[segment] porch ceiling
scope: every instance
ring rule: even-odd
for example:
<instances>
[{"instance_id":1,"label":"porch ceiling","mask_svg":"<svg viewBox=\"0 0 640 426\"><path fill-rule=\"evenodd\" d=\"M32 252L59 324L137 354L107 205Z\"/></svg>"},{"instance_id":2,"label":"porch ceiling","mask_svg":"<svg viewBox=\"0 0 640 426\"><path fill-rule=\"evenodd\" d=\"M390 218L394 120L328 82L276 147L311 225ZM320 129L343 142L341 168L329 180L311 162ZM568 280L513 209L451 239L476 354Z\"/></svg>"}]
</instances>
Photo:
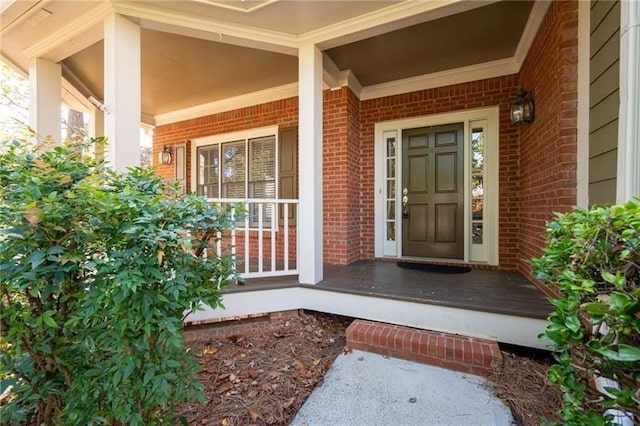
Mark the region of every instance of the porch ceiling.
<instances>
[{"instance_id":1,"label":"porch ceiling","mask_svg":"<svg viewBox=\"0 0 640 426\"><path fill-rule=\"evenodd\" d=\"M103 56L101 19L86 24L81 30L65 28L66 24L101 11L122 13L142 26L142 112L154 116L296 82L297 78L296 46L308 42L317 43L341 71L350 70L364 87L513 57L526 28L534 1L469 1L451 0L444 2L394 1L286 1L280 0L238 1L196 0L188 1L107 1L22 0L3 2L0 19L0 53L3 59L26 72L30 56L35 54L64 64L63 75L85 96L103 97ZM60 41L46 39L60 31Z\"/></svg>"}]
</instances>

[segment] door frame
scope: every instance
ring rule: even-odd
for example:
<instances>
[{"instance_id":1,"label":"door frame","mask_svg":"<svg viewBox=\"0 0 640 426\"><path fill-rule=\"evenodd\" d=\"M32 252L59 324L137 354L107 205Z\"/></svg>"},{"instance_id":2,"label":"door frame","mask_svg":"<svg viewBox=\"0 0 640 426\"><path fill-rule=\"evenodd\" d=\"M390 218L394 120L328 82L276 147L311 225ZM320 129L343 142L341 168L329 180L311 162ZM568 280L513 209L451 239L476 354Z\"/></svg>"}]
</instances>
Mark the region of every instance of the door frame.
<instances>
[{"instance_id":1,"label":"door frame","mask_svg":"<svg viewBox=\"0 0 640 426\"><path fill-rule=\"evenodd\" d=\"M395 220L395 241L386 241L386 192L387 174L386 139L395 135L396 140L395 181L395 218L401 218L401 196L400 179L402 168L402 130L464 122L464 255L463 262L485 263L492 265L499 265L498 251L499 231L498 223L499 167L499 106L492 107L466 110L376 123L374 136L375 148L375 211L374 252L376 257L385 258L402 258L402 220ZM484 202L483 243L481 247L476 244L471 245L471 199L470 195L471 181L471 123L484 122L486 135L484 149L484 185L485 189ZM450 261L461 262L459 258ZM433 259L441 261L448 259Z\"/></svg>"}]
</instances>

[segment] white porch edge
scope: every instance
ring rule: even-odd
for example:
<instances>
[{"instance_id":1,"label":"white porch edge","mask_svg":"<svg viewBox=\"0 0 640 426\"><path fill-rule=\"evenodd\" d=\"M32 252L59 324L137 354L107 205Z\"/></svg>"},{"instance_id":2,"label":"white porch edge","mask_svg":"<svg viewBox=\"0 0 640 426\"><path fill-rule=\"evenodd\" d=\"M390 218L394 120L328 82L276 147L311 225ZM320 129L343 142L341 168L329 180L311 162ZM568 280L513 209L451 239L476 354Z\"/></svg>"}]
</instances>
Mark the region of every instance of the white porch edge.
<instances>
[{"instance_id":1,"label":"white porch edge","mask_svg":"<svg viewBox=\"0 0 640 426\"><path fill-rule=\"evenodd\" d=\"M624 202L640 195L640 64L640 6L640 2L624 0L621 3L620 50L620 100L618 138L618 162L616 197L616 202Z\"/></svg>"},{"instance_id":2,"label":"white porch edge","mask_svg":"<svg viewBox=\"0 0 640 426\"><path fill-rule=\"evenodd\" d=\"M547 320L528 318L448 307L337 292L305 287L291 287L291 288L228 293L223 296L224 309L213 309L204 305L204 310L190 314L184 322L204 321L214 321L230 317L251 315L297 309L304 309L353 317L423 329L452 333L468 336L494 339L500 342L545 349L545 344L536 337L545 330Z\"/></svg>"},{"instance_id":3,"label":"white porch edge","mask_svg":"<svg viewBox=\"0 0 640 426\"><path fill-rule=\"evenodd\" d=\"M315 284L323 280L323 201L322 197L323 169L323 105L322 82L323 73L322 58L322 53L315 45L311 44L299 48L299 171L299 187L304 189L299 191L298 236L299 282L307 284Z\"/></svg>"}]
</instances>

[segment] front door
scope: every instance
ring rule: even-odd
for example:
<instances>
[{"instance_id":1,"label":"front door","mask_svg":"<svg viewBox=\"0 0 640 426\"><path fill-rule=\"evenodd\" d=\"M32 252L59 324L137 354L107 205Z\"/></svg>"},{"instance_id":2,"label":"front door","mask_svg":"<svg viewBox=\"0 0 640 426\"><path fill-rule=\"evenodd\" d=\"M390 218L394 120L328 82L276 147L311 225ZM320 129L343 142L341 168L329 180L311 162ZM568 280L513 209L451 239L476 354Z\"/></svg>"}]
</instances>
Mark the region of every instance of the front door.
<instances>
[{"instance_id":1,"label":"front door","mask_svg":"<svg viewBox=\"0 0 640 426\"><path fill-rule=\"evenodd\" d=\"M462 123L404 130L402 134L403 146L402 181L402 256L461 259L464 257L464 226L463 153L464 127Z\"/></svg>"}]
</instances>

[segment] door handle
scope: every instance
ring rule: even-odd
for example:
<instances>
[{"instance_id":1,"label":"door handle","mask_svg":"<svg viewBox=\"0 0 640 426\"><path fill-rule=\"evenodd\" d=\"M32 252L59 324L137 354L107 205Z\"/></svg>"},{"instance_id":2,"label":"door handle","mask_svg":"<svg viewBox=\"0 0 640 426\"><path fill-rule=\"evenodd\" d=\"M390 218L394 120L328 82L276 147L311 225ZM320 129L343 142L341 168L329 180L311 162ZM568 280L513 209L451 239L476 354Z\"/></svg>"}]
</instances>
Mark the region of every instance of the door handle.
<instances>
[{"instance_id":1,"label":"door handle","mask_svg":"<svg viewBox=\"0 0 640 426\"><path fill-rule=\"evenodd\" d=\"M402 215L403 219L409 218L408 217L408 210L407 206L408 202L408 192L407 188L403 188L402 207Z\"/></svg>"}]
</instances>

